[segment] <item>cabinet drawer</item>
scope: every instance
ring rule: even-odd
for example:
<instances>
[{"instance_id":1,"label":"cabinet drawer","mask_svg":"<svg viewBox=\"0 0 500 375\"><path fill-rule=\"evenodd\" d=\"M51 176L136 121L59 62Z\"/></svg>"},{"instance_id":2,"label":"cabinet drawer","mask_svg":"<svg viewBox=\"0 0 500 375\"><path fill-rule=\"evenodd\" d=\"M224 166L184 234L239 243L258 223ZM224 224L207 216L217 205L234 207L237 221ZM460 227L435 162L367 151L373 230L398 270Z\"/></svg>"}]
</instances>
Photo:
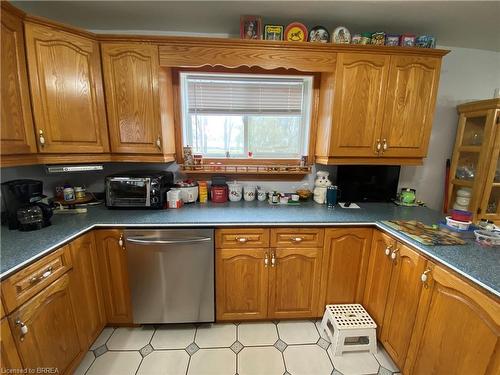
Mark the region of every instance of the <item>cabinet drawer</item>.
<instances>
[{"instance_id":1,"label":"cabinet drawer","mask_svg":"<svg viewBox=\"0 0 500 375\"><path fill-rule=\"evenodd\" d=\"M259 228L232 228L230 229L222 229L216 230L216 248L243 248L269 247L269 229Z\"/></svg>"},{"instance_id":2,"label":"cabinet drawer","mask_svg":"<svg viewBox=\"0 0 500 375\"><path fill-rule=\"evenodd\" d=\"M271 230L271 247L301 247L305 248L318 247L322 247L324 238L324 229L312 228L276 228Z\"/></svg>"},{"instance_id":3,"label":"cabinet drawer","mask_svg":"<svg viewBox=\"0 0 500 375\"><path fill-rule=\"evenodd\" d=\"M1 287L5 308L9 313L40 291L70 269L71 269L71 258L68 246L64 246L11 276L1 283Z\"/></svg>"}]
</instances>

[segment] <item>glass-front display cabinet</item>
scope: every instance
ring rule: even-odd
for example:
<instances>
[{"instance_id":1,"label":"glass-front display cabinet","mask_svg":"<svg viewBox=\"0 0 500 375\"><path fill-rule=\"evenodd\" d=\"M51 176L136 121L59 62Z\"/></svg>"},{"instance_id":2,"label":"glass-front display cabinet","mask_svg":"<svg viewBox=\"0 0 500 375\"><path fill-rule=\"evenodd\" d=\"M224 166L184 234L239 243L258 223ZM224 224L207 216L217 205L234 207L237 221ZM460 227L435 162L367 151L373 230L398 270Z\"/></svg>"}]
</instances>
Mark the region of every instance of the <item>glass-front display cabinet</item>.
<instances>
[{"instance_id":1,"label":"glass-front display cabinet","mask_svg":"<svg viewBox=\"0 0 500 375\"><path fill-rule=\"evenodd\" d=\"M474 221L481 219L489 219L500 225L500 164L499 160L500 142L500 98L465 103L457 107L459 114L459 120L454 150L451 163L448 196L448 209L454 209L471 211L474 216Z\"/></svg>"}]
</instances>

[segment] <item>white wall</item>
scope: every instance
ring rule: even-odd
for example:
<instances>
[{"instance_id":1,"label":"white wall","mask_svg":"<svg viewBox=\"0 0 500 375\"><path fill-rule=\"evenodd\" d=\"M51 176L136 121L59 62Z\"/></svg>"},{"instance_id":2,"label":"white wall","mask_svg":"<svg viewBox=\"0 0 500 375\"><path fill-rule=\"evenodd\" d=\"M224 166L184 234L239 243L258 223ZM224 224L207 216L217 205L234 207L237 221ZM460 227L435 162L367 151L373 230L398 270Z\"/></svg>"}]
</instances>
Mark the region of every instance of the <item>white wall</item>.
<instances>
[{"instance_id":1,"label":"white wall","mask_svg":"<svg viewBox=\"0 0 500 375\"><path fill-rule=\"evenodd\" d=\"M400 187L412 187L417 189L417 198L426 202L428 206L441 211L443 202L446 159L452 156L458 118L456 107L460 103L476 100L493 98L495 88L500 88L500 53L491 51L440 46L439 48L452 50L443 59L440 81L433 126L429 147L428 156L425 160L423 166L413 167L401 167Z\"/></svg>"}]
</instances>

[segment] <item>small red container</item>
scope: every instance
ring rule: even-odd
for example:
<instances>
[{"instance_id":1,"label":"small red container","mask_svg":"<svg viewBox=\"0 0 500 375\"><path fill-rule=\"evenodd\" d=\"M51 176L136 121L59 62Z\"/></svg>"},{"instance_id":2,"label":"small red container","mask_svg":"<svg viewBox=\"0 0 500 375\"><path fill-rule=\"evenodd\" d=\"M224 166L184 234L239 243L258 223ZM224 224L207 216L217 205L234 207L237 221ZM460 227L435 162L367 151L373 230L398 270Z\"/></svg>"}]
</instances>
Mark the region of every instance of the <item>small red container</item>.
<instances>
[{"instance_id":1,"label":"small red container","mask_svg":"<svg viewBox=\"0 0 500 375\"><path fill-rule=\"evenodd\" d=\"M216 185L211 187L211 200L214 202L218 203L222 203L227 202L228 198L228 186L226 185Z\"/></svg>"},{"instance_id":2,"label":"small red container","mask_svg":"<svg viewBox=\"0 0 500 375\"><path fill-rule=\"evenodd\" d=\"M454 220L464 222L468 222L472 220L472 212L459 210L451 210L451 219Z\"/></svg>"}]
</instances>

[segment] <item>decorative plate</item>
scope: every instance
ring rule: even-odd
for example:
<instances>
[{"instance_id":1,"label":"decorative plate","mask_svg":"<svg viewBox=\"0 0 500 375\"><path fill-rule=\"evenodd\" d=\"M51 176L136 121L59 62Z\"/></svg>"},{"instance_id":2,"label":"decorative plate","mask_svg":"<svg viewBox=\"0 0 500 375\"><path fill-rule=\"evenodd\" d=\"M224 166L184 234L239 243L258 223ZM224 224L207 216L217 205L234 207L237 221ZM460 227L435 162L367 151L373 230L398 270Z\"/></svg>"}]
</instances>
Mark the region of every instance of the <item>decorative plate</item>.
<instances>
[{"instance_id":1,"label":"decorative plate","mask_svg":"<svg viewBox=\"0 0 500 375\"><path fill-rule=\"evenodd\" d=\"M284 39L287 41L296 41L301 42L306 41L307 35L307 28L301 23L297 22L293 22L286 27L285 31L285 35Z\"/></svg>"},{"instance_id":2,"label":"decorative plate","mask_svg":"<svg viewBox=\"0 0 500 375\"><path fill-rule=\"evenodd\" d=\"M332 43L341 44L350 44L351 40L351 35L348 29L347 28L343 26L338 26L333 32L332 39Z\"/></svg>"},{"instance_id":3,"label":"decorative plate","mask_svg":"<svg viewBox=\"0 0 500 375\"><path fill-rule=\"evenodd\" d=\"M314 26L309 32L309 42L313 42L328 43L330 40L330 35L328 31L325 27L321 26Z\"/></svg>"}]
</instances>

